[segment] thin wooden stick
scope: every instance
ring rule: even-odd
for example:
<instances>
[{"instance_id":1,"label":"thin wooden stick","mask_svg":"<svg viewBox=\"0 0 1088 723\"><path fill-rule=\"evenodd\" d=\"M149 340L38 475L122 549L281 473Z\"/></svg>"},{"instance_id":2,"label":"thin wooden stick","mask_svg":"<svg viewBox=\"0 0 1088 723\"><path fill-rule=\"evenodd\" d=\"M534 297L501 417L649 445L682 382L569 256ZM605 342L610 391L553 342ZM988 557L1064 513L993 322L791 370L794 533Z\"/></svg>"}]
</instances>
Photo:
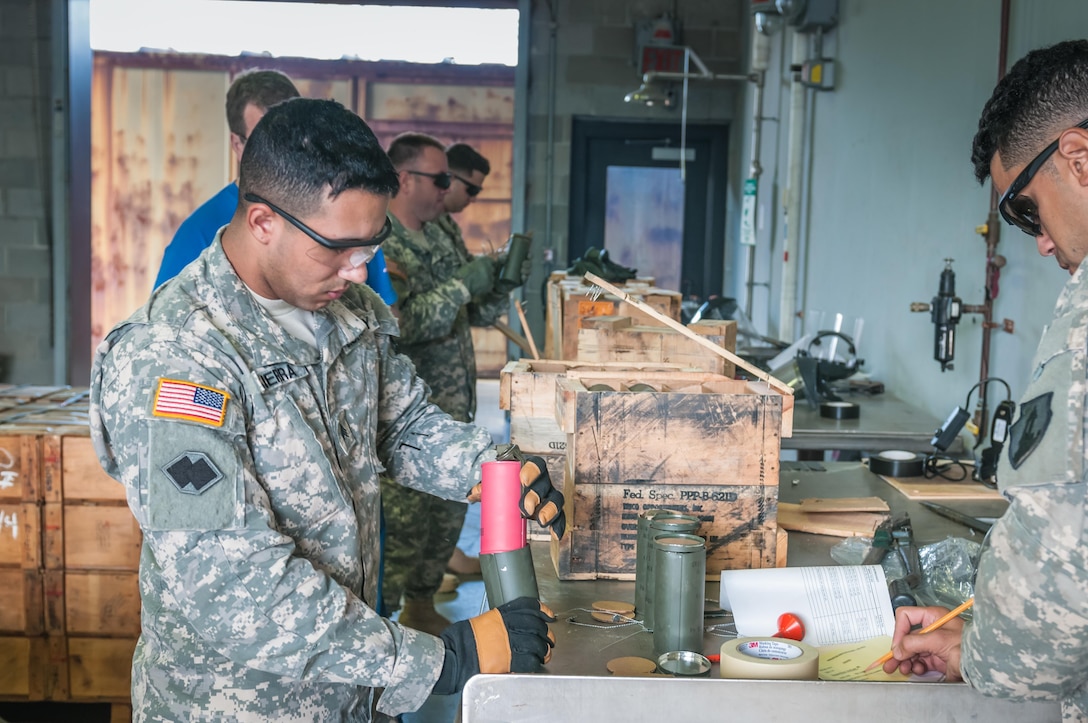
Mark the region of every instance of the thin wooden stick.
<instances>
[{"instance_id":1,"label":"thin wooden stick","mask_svg":"<svg viewBox=\"0 0 1088 723\"><path fill-rule=\"evenodd\" d=\"M514 303L525 337L531 349L531 353L534 360L540 360L539 352L521 304L521 300L515 300Z\"/></svg>"},{"instance_id":2,"label":"thin wooden stick","mask_svg":"<svg viewBox=\"0 0 1088 723\"><path fill-rule=\"evenodd\" d=\"M523 350L529 353L533 353L533 349L529 345L526 339L519 334L508 325L501 321L496 321L491 325L497 329L505 336L516 345Z\"/></svg>"},{"instance_id":3,"label":"thin wooden stick","mask_svg":"<svg viewBox=\"0 0 1088 723\"><path fill-rule=\"evenodd\" d=\"M683 325L660 312L644 302L637 299L596 275L587 271L585 278L602 289L622 299L653 318L689 338L695 342L739 366L770 385L785 395L793 396L793 390L785 383L747 362L728 350L693 332Z\"/></svg>"}]
</instances>

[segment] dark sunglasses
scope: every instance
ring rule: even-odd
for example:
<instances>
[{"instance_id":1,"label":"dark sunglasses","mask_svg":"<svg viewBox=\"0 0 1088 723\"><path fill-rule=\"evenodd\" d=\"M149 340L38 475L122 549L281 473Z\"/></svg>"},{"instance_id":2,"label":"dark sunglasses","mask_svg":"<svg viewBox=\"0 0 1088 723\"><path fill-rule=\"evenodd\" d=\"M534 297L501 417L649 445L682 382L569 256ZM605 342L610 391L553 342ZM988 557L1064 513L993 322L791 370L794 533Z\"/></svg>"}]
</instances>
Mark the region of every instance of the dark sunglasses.
<instances>
[{"instance_id":1,"label":"dark sunglasses","mask_svg":"<svg viewBox=\"0 0 1088 723\"><path fill-rule=\"evenodd\" d=\"M267 206L317 243L327 248L336 250L366 246L372 246L380 244L392 234L392 223L387 215L382 229L373 237L366 239L359 238L334 240L325 237L315 231L295 217L267 200L253 193L246 193L243 198L250 203L260 203Z\"/></svg>"},{"instance_id":2,"label":"dark sunglasses","mask_svg":"<svg viewBox=\"0 0 1088 723\"><path fill-rule=\"evenodd\" d=\"M1038 171L1059 146L1060 136L1039 153L1020 173L1001 197L998 206L999 211L1006 222L1018 228L1030 236L1037 237L1042 234L1037 206L1033 200L1019 195L1031 182ZM1084 129L1088 129L1088 118L1075 126Z\"/></svg>"},{"instance_id":3,"label":"dark sunglasses","mask_svg":"<svg viewBox=\"0 0 1088 723\"><path fill-rule=\"evenodd\" d=\"M422 176L431 178L436 187L444 190L450 188L453 176L449 172L429 173L410 170L407 173L414 175Z\"/></svg>"},{"instance_id":4,"label":"dark sunglasses","mask_svg":"<svg viewBox=\"0 0 1088 723\"><path fill-rule=\"evenodd\" d=\"M482 191L482 186L476 185L472 183L463 177L457 174L451 173L452 178L461 182L465 185L468 196L475 197Z\"/></svg>"}]
</instances>

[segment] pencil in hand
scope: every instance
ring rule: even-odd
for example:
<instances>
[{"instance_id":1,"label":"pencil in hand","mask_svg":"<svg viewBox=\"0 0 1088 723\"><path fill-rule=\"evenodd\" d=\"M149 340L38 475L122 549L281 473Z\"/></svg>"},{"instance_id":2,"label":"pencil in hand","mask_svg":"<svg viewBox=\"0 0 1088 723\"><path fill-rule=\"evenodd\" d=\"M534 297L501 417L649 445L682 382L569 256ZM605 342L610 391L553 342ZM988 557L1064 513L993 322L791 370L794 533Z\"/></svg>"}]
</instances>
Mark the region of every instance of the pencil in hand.
<instances>
[{"instance_id":1,"label":"pencil in hand","mask_svg":"<svg viewBox=\"0 0 1088 723\"><path fill-rule=\"evenodd\" d=\"M959 615L973 606L974 599L973 596L957 607L919 631L919 635L929 633L940 628ZM882 665L893 657L892 651L889 652L877 659L866 668L864 672L869 672L875 668Z\"/></svg>"}]
</instances>

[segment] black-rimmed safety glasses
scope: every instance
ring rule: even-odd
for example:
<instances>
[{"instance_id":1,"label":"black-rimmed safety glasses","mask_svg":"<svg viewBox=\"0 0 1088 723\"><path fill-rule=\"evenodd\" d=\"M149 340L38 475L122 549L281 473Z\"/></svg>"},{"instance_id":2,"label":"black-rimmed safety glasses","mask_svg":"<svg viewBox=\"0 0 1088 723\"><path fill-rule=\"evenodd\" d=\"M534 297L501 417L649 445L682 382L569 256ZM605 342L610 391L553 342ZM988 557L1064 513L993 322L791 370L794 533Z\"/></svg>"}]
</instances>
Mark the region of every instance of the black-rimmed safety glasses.
<instances>
[{"instance_id":1,"label":"black-rimmed safety glasses","mask_svg":"<svg viewBox=\"0 0 1088 723\"><path fill-rule=\"evenodd\" d=\"M431 178L436 187L443 190L449 189L451 185L453 176L448 172L431 173L409 170L409 174L427 177Z\"/></svg>"},{"instance_id":2,"label":"black-rimmed safety glasses","mask_svg":"<svg viewBox=\"0 0 1088 723\"><path fill-rule=\"evenodd\" d=\"M318 233L297 218L265 199L253 193L246 193L244 197L247 202L263 204L282 217L310 238L325 248L335 250L379 245L389 237L392 232L392 224L387 215L382 229L374 236L370 238L330 239Z\"/></svg>"},{"instance_id":3,"label":"black-rimmed safety glasses","mask_svg":"<svg viewBox=\"0 0 1088 723\"><path fill-rule=\"evenodd\" d=\"M1037 205L1032 199L1019 195L1031 182L1039 170L1059 146L1060 136L1041 151L1018 175L1003 194L998 204L999 212L1006 222L1018 228L1033 238L1042 234ZM1088 118L1075 126L1084 129L1088 129Z\"/></svg>"},{"instance_id":4,"label":"black-rimmed safety glasses","mask_svg":"<svg viewBox=\"0 0 1088 723\"><path fill-rule=\"evenodd\" d=\"M465 185L468 196L475 197L483 190L481 186L472 183L465 178L455 173L451 173L452 178L461 182Z\"/></svg>"}]
</instances>

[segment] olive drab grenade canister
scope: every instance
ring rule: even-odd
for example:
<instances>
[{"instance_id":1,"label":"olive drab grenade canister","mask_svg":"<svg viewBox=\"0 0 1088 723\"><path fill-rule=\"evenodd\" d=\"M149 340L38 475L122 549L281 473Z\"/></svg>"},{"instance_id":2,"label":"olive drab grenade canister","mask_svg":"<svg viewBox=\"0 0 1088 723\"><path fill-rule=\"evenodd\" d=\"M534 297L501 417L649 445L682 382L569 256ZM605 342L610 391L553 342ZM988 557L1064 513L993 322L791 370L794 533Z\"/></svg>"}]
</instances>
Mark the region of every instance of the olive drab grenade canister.
<instances>
[{"instance_id":1,"label":"olive drab grenade canister","mask_svg":"<svg viewBox=\"0 0 1088 723\"><path fill-rule=\"evenodd\" d=\"M697 517L683 513L669 510L651 509L643 512L638 519L636 538L635 615L649 631L653 629L654 615L654 557L653 536L669 533L696 534L701 523Z\"/></svg>"}]
</instances>

